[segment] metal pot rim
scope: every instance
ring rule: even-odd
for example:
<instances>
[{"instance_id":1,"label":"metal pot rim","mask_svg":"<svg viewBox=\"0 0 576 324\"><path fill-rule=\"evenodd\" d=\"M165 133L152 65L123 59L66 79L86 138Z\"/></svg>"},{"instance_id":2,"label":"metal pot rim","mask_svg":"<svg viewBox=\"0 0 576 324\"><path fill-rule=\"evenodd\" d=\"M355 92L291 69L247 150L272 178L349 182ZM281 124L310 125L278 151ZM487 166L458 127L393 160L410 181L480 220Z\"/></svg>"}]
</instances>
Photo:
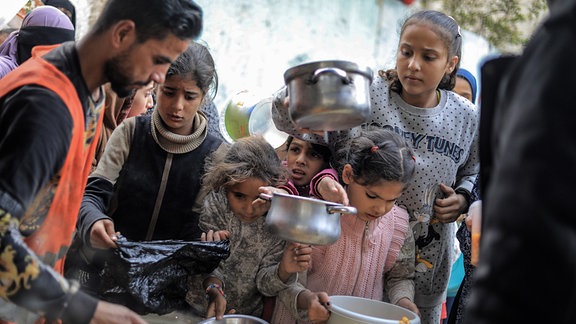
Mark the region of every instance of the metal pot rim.
<instances>
[{"instance_id":1,"label":"metal pot rim","mask_svg":"<svg viewBox=\"0 0 576 324\"><path fill-rule=\"evenodd\" d=\"M312 203L317 204L332 206L341 206L341 204L333 202L321 200L319 199L294 195L282 193L275 192L274 191L273 196L275 196L294 199L297 200L301 200L308 201Z\"/></svg>"},{"instance_id":2,"label":"metal pot rim","mask_svg":"<svg viewBox=\"0 0 576 324\"><path fill-rule=\"evenodd\" d=\"M371 84L373 77L372 69L368 67L361 67L357 64L353 62L341 60L324 60L322 61L316 61L302 64L292 67L285 71L284 75L284 79L286 84L290 83L292 80L303 75L314 73L317 69L324 68L338 68L346 71L346 72L359 74L367 78Z\"/></svg>"},{"instance_id":3,"label":"metal pot rim","mask_svg":"<svg viewBox=\"0 0 576 324\"><path fill-rule=\"evenodd\" d=\"M237 314L227 314L223 316L224 320L222 321L217 321L215 317L212 317L202 321L198 324L209 324L222 322L229 318L232 319L245 319L250 320L257 323L269 323L262 319L254 316L249 315Z\"/></svg>"}]
</instances>

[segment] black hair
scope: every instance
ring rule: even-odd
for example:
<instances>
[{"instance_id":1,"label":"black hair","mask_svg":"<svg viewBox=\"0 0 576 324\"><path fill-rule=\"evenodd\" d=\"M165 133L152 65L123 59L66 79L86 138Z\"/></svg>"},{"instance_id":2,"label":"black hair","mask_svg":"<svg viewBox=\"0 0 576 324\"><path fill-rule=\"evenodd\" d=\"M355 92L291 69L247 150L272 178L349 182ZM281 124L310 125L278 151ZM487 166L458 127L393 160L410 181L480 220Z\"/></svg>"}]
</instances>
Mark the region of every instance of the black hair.
<instances>
[{"instance_id":1,"label":"black hair","mask_svg":"<svg viewBox=\"0 0 576 324\"><path fill-rule=\"evenodd\" d=\"M331 165L341 177L345 165L349 164L352 168L355 181L362 185L375 185L382 181L399 182L407 186L414 176L416 165L414 154L412 149L407 141L393 131L375 127L368 128L370 129L363 130L360 136L355 138L346 140L336 143L334 153L331 160Z\"/></svg>"},{"instance_id":2,"label":"black hair","mask_svg":"<svg viewBox=\"0 0 576 324\"><path fill-rule=\"evenodd\" d=\"M201 89L205 95L209 93L211 94L211 99L214 99L218 86L218 78L214 60L209 51L206 47L198 43L193 42L189 46L170 66L166 74L166 79L168 79L172 76L177 75L189 75L191 79L195 81L197 86Z\"/></svg>"},{"instance_id":3,"label":"black hair","mask_svg":"<svg viewBox=\"0 0 576 324\"><path fill-rule=\"evenodd\" d=\"M439 89L452 90L455 85L457 72L459 68L462 55L462 37L460 28L457 22L451 17L441 12L432 10L424 10L415 13L406 19L402 26L400 33L400 38L408 26L420 23L427 24L432 31L442 40L447 50L448 60L457 55L459 59L453 71L448 75L444 75L437 88ZM387 71L379 71L379 75L386 78L390 84L390 89L398 93L402 93L402 86L398 77L395 68Z\"/></svg>"},{"instance_id":4,"label":"black hair","mask_svg":"<svg viewBox=\"0 0 576 324\"><path fill-rule=\"evenodd\" d=\"M102 33L115 23L122 20L130 20L135 23L137 36L139 42L143 42L149 39L165 39L170 33L181 39L195 39L200 36L203 26L203 13L201 7L191 0L108 0L103 10L97 20L94 26L94 32L98 34Z\"/></svg>"}]
</instances>

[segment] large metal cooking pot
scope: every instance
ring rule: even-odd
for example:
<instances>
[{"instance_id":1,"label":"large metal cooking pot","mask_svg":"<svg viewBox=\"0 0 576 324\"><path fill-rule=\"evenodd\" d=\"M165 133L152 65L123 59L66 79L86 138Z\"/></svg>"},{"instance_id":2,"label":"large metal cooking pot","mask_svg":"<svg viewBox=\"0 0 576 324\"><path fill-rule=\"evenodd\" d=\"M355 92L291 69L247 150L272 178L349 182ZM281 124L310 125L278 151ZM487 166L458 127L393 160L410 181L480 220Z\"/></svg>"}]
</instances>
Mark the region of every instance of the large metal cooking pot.
<instances>
[{"instance_id":1,"label":"large metal cooking pot","mask_svg":"<svg viewBox=\"0 0 576 324\"><path fill-rule=\"evenodd\" d=\"M363 124L370 116L370 104L369 87L372 81L372 70L368 68L360 68L356 63L345 61L317 61L296 66L287 70L283 76L288 89L290 117L295 124L302 128L308 128L314 130L342 130Z\"/></svg>"},{"instance_id":2,"label":"large metal cooking pot","mask_svg":"<svg viewBox=\"0 0 576 324\"><path fill-rule=\"evenodd\" d=\"M271 206L266 218L266 222L272 231L284 239L289 241L317 245L326 245L334 243L340 236L341 231L340 216L341 213L350 214L356 214L356 208L322 200L279 193L273 193L273 196L265 194L260 194L261 198L271 200Z\"/></svg>"},{"instance_id":3,"label":"large metal cooking pot","mask_svg":"<svg viewBox=\"0 0 576 324\"><path fill-rule=\"evenodd\" d=\"M256 317L248 315L236 314L227 314L229 315L224 315L222 320L217 320L213 317L203 321L199 322L199 324L268 324L268 322Z\"/></svg>"}]
</instances>

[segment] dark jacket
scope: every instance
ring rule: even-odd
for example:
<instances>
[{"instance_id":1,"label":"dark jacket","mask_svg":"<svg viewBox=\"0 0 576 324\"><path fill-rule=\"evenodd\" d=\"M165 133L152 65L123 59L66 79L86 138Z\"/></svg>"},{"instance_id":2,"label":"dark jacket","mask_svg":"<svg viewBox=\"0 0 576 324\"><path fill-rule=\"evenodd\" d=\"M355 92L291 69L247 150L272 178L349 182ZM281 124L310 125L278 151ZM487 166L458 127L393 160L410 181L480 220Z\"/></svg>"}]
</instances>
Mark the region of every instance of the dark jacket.
<instances>
[{"instance_id":1,"label":"dark jacket","mask_svg":"<svg viewBox=\"0 0 576 324\"><path fill-rule=\"evenodd\" d=\"M576 223L574 208L576 149L573 133L576 111L573 93L576 77L576 0L555 1L549 17L533 36L522 56L515 60L504 75L497 96L491 133L491 151L480 151L481 155L492 153L491 168L486 186L483 190L483 222L479 261L464 323L532 323L543 322L576 323Z\"/></svg>"}]
</instances>

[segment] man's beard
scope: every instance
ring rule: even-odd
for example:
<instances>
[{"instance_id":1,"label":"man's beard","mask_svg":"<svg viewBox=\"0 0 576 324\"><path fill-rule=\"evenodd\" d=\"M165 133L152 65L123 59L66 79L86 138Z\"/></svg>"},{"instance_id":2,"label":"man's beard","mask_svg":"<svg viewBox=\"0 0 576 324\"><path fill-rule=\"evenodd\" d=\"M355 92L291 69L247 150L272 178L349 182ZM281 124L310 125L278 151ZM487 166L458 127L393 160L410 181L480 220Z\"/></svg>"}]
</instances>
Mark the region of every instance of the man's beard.
<instances>
[{"instance_id":1,"label":"man's beard","mask_svg":"<svg viewBox=\"0 0 576 324\"><path fill-rule=\"evenodd\" d=\"M107 78L110 83L111 89L121 98L127 97L131 95L135 91L134 86L140 85L142 86L147 85L150 81L140 82L135 82L130 79L125 72L123 68L127 61L128 60L123 59L125 55L120 54L120 55L109 60L105 64L105 74Z\"/></svg>"}]
</instances>

